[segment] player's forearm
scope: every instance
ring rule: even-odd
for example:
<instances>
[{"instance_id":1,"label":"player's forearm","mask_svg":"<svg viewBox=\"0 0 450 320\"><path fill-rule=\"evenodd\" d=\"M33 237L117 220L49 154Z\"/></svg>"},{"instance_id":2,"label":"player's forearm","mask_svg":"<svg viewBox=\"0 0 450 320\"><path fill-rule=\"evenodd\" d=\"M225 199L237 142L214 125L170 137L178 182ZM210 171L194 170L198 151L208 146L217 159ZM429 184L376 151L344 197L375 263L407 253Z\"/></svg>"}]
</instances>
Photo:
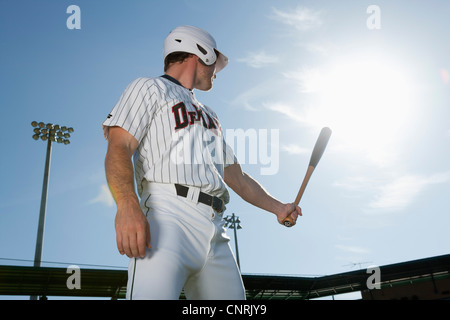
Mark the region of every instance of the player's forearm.
<instances>
[{"instance_id":1,"label":"player's forearm","mask_svg":"<svg viewBox=\"0 0 450 320\"><path fill-rule=\"evenodd\" d=\"M256 206L264 210L274 213L278 212L282 209L283 203L282 203L267 192L259 183L246 173L243 173L242 179L240 185L237 192L241 197L243 199L251 204Z\"/></svg>"},{"instance_id":2,"label":"player's forearm","mask_svg":"<svg viewBox=\"0 0 450 320\"><path fill-rule=\"evenodd\" d=\"M130 154L128 150L120 146L110 145L108 148L107 154L105 160L105 169L108 185L115 200L118 206L126 200L137 200L134 183L134 172Z\"/></svg>"}]
</instances>

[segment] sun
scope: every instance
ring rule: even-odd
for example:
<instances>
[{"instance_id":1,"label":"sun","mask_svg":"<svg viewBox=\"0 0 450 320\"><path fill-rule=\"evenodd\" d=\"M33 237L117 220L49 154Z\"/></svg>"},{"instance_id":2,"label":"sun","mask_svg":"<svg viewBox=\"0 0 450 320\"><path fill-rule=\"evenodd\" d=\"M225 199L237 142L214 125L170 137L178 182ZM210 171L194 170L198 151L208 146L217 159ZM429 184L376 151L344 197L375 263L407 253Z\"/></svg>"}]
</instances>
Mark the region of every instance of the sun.
<instances>
[{"instance_id":1,"label":"sun","mask_svg":"<svg viewBox=\"0 0 450 320\"><path fill-rule=\"evenodd\" d=\"M395 161L400 141L405 137L415 114L413 103L414 86L407 72L400 64L386 57L364 55L360 57L354 56L348 59L336 60L325 68L313 73L311 78L304 83L314 94L314 99L307 111L307 117L309 122L317 126L329 126L333 131L333 138L344 151L363 153L371 161L380 165L385 165Z\"/></svg>"}]
</instances>

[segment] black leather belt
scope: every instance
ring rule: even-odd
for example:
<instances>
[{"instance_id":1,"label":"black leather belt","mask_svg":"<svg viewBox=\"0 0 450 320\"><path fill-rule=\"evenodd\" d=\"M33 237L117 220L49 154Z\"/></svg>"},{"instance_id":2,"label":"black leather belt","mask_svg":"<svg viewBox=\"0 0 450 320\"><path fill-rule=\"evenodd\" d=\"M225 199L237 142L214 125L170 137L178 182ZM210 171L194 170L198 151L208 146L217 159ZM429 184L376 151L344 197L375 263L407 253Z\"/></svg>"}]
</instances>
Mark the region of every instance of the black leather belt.
<instances>
[{"instance_id":1,"label":"black leather belt","mask_svg":"<svg viewBox=\"0 0 450 320\"><path fill-rule=\"evenodd\" d=\"M224 211L224 204L223 200L217 197L206 194L206 193L201 192L199 193L198 202L199 202L212 207L216 212L221 213ZM176 191L178 196L187 197L188 193L189 187L177 184L175 184Z\"/></svg>"}]
</instances>

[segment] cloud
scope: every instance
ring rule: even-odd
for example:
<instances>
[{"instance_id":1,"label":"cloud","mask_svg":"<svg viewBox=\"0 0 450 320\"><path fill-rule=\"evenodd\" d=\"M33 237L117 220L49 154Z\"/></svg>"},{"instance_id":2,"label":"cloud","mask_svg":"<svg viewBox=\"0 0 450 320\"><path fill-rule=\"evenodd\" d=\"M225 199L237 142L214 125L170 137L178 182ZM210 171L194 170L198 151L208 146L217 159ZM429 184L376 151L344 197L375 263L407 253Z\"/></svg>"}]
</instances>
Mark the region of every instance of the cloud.
<instances>
[{"instance_id":1,"label":"cloud","mask_svg":"<svg viewBox=\"0 0 450 320\"><path fill-rule=\"evenodd\" d=\"M308 52L317 55L326 56L331 52L332 52L334 46L330 44L318 43L299 43L298 45L303 48Z\"/></svg>"},{"instance_id":2,"label":"cloud","mask_svg":"<svg viewBox=\"0 0 450 320\"><path fill-rule=\"evenodd\" d=\"M299 85L300 92L305 93L314 93L319 91L323 89L326 84L326 78L324 78L322 71L317 68L304 67L299 70L291 71L282 73L285 78L292 80Z\"/></svg>"},{"instance_id":3,"label":"cloud","mask_svg":"<svg viewBox=\"0 0 450 320\"><path fill-rule=\"evenodd\" d=\"M237 59L238 62L242 62L247 64L248 65L253 68L261 68L269 65L278 63L280 59L276 56L266 54L264 51L260 51L262 52L254 53L250 53L244 58Z\"/></svg>"},{"instance_id":4,"label":"cloud","mask_svg":"<svg viewBox=\"0 0 450 320\"><path fill-rule=\"evenodd\" d=\"M273 103L265 103L263 104L266 109L276 112L280 113L297 122L306 124L309 123L307 115L303 114L297 110L294 110L290 105L279 102L275 102Z\"/></svg>"},{"instance_id":5,"label":"cloud","mask_svg":"<svg viewBox=\"0 0 450 320\"><path fill-rule=\"evenodd\" d=\"M288 144L290 145L283 145L281 146L281 150L293 155L298 154L308 154L312 151L309 149L303 148L297 145L293 144Z\"/></svg>"},{"instance_id":6,"label":"cloud","mask_svg":"<svg viewBox=\"0 0 450 320\"><path fill-rule=\"evenodd\" d=\"M96 198L92 199L89 203L89 204L93 204L98 203L105 205L109 207L113 207L115 203L115 202L107 185L106 184L102 184L100 188L99 194L98 194Z\"/></svg>"},{"instance_id":7,"label":"cloud","mask_svg":"<svg viewBox=\"0 0 450 320\"><path fill-rule=\"evenodd\" d=\"M424 176L410 175L406 175L396 179L390 183L379 188L379 193L372 202L369 203L369 207L373 209L398 210L403 209L410 205L414 199L416 199L423 190L432 185L437 184L445 183L450 181L450 171L441 173L434 174L428 177Z\"/></svg>"},{"instance_id":8,"label":"cloud","mask_svg":"<svg viewBox=\"0 0 450 320\"><path fill-rule=\"evenodd\" d=\"M321 12L313 10L300 6L292 11L284 11L274 8L273 9L274 14L271 18L289 26L292 26L299 30L303 31L318 27L322 25L323 21L321 16Z\"/></svg>"},{"instance_id":9,"label":"cloud","mask_svg":"<svg viewBox=\"0 0 450 320\"><path fill-rule=\"evenodd\" d=\"M270 84L262 83L257 86L251 88L241 93L234 99L233 98L232 104L237 106L242 107L249 111L260 111L260 106L258 101L270 88Z\"/></svg>"},{"instance_id":10,"label":"cloud","mask_svg":"<svg viewBox=\"0 0 450 320\"><path fill-rule=\"evenodd\" d=\"M243 107L247 110L252 111L259 111L266 106L261 102L269 98L274 96L279 93L284 84L280 81L278 79L270 78L252 87L247 89L234 98L231 104L239 107L239 108Z\"/></svg>"},{"instance_id":11,"label":"cloud","mask_svg":"<svg viewBox=\"0 0 450 320\"><path fill-rule=\"evenodd\" d=\"M354 191L355 190L360 190L362 189L367 190L372 187L376 182L372 179L368 177L363 176L359 176L357 177L348 177L341 181L337 181L333 183L333 186L337 187L341 187L345 189Z\"/></svg>"},{"instance_id":12,"label":"cloud","mask_svg":"<svg viewBox=\"0 0 450 320\"><path fill-rule=\"evenodd\" d=\"M333 183L333 186L345 189L350 191L353 197L360 197L365 193L373 194L372 199L368 203L364 211L367 213L377 213L399 211L404 209L411 205L426 189L434 185L446 183L450 182L450 171L432 174L428 176L420 175L406 174L392 179L386 184L386 179L380 176L372 177L366 176L350 177Z\"/></svg>"}]
</instances>

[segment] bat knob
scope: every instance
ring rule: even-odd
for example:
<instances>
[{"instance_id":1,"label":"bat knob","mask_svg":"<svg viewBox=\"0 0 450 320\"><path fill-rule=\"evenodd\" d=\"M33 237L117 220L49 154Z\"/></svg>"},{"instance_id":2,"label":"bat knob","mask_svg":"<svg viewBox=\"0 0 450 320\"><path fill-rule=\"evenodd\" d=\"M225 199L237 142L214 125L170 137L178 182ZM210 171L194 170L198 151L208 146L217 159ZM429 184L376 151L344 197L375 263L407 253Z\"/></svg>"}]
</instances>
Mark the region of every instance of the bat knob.
<instances>
[{"instance_id":1,"label":"bat knob","mask_svg":"<svg viewBox=\"0 0 450 320\"><path fill-rule=\"evenodd\" d=\"M284 226L287 227L291 227L292 225L293 224L289 221L287 220L283 222Z\"/></svg>"},{"instance_id":2,"label":"bat knob","mask_svg":"<svg viewBox=\"0 0 450 320\"><path fill-rule=\"evenodd\" d=\"M282 224L286 227L291 227L295 225L296 223L292 217L290 216L286 217L282 222Z\"/></svg>"}]
</instances>

